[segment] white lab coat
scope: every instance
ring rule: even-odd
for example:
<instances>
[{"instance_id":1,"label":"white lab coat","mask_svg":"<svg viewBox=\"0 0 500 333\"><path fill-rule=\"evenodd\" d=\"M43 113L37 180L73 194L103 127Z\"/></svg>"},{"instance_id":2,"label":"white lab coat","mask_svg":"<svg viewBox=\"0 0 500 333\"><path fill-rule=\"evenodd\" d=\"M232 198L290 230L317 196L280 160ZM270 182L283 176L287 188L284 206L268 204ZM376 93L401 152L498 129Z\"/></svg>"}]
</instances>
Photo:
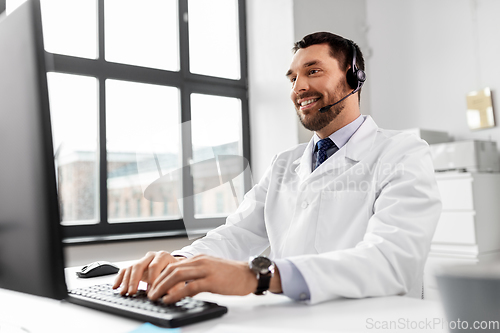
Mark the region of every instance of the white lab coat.
<instances>
[{"instance_id":1,"label":"white lab coat","mask_svg":"<svg viewBox=\"0 0 500 333\"><path fill-rule=\"evenodd\" d=\"M411 134L379 129L371 117L367 116L364 122L345 145L315 170L311 172L313 140L277 155L261 180L245 195L245 199L236 212L228 217L226 224L208 233L206 237L179 251L195 255L201 253L237 260L248 260L249 256L259 254L269 246L271 259L286 258L293 262L302 274L310 290L310 304L340 297L359 298L363 297L403 294L419 296L421 292L423 269L430 248L430 244L441 210L441 203L427 143Z\"/></svg>"}]
</instances>

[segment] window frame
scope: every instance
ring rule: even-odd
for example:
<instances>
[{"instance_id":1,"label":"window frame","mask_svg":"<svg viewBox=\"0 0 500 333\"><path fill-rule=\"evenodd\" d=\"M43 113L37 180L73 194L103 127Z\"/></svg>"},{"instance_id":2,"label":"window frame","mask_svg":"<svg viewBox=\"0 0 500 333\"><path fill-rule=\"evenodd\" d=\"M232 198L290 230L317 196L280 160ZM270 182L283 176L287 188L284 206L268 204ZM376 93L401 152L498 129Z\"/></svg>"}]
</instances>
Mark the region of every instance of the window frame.
<instances>
[{"instance_id":1,"label":"window frame","mask_svg":"<svg viewBox=\"0 0 500 333\"><path fill-rule=\"evenodd\" d=\"M104 0L97 0L98 22L98 54L97 59L82 58L45 52L48 62L46 71L51 72L95 77L98 82L99 120L98 137L98 182L99 204L98 223L85 225L63 225L63 242L71 244L120 240L183 236L187 235L182 219L108 223L107 162L106 139L106 78L141 83L175 87L180 91L181 122L185 123L191 120L190 94L196 93L238 98L242 106L242 139L243 155L250 163L250 144L248 94L248 73L246 25L246 0L238 0L239 48L241 77L237 80L194 74L189 71L188 0L178 0L180 69L178 72L105 61L105 33ZM182 188L184 200L182 216L194 218L193 185L193 179L187 172L183 177ZM190 128L182 125L182 143L180 153L183 165L188 165L192 157L192 146ZM200 235L225 222L223 217L196 219ZM245 173L245 192L251 187L251 176Z\"/></svg>"}]
</instances>

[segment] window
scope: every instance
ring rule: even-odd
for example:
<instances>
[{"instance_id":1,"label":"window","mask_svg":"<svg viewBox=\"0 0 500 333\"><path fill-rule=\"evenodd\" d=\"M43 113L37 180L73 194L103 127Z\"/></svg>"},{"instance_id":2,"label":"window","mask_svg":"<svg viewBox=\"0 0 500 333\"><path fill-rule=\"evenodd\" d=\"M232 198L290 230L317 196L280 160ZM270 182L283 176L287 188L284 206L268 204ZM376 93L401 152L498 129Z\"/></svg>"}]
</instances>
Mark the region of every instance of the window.
<instances>
[{"instance_id":1,"label":"window","mask_svg":"<svg viewBox=\"0 0 500 333\"><path fill-rule=\"evenodd\" d=\"M220 168L222 162L218 156L243 156L241 121L241 100L236 98L199 94L191 94L191 125L192 133L193 161L201 163L216 158ZM230 180L221 185L219 180L212 181L211 177L218 177L218 172L207 173L207 168L193 169L193 176L195 196L195 217L210 216L225 216L236 210L239 202L242 198L244 193L244 182L242 170L238 166L239 161L235 161L236 171L228 170ZM214 188L212 184L219 185ZM221 198L232 198L227 200ZM232 164L228 167L233 168Z\"/></svg>"},{"instance_id":2,"label":"window","mask_svg":"<svg viewBox=\"0 0 500 333\"><path fill-rule=\"evenodd\" d=\"M142 1L120 0L41 0L45 50L54 63L48 69L49 94L53 127L54 151L64 234L66 243L186 234L187 221L200 233L223 223L227 215L234 211L251 184L240 163L249 159L249 133L246 61L245 0L146 0ZM7 1L7 12L12 11L22 0ZM223 168L228 170L226 175L219 174ZM207 171L219 171L216 175Z\"/></svg>"},{"instance_id":3,"label":"window","mask_svg":"<svg viewBox=\"0 0 500 333\"><path fill-rule=\"evenodd\" d=\"M94 224L98 223L98 209L99 205L98 180L98 98L97 80L95 77L50 72L47 76L50 102L55 162L58 178L58 189L60 201L62 225L71 225Z\"/></svg>"}]
</instances>

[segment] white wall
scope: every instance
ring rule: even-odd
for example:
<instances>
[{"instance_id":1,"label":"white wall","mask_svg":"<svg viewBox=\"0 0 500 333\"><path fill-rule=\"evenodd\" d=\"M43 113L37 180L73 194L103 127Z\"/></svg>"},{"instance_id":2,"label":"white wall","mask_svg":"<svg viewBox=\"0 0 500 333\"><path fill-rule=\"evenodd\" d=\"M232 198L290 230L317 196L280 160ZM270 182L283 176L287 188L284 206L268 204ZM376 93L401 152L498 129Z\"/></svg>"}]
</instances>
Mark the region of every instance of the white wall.
<instances>
[{"instance_id":1,"label":"white wall","mask_svg":"<svg viewBox=\"0 0 500 333\"><path fill-rule=\"evenodd\" d=\"M294 0L294 42L300 40L306 35L314 32L323 31L327 31L344 37L353 40L360 48L364 55L365 61L370 57L371 52L367 38L366 13L366 0ZM371 80L370 73L368 70L366 84L362 87L361 102L361 114L370 114L370 100L369 102ZM312 136L312 132L304 128L296 117L296 122L299 132L299 142L308 142Z\"/></svg>"},{"instance_id":2,"label":"white wall","mask_svg":"<svg viewBox=\"0 0 500 333\"><path fill-rule=\"evenodd\" d=\"M248 0L247 5L247 26L249 81L249 96L251 143L252 172L255 182L260 179L276 154L298 143L294 108L292 103L289 99L289 84L285 77L291 58L291 50L294 41L293 30L293 0Z\"/></svg>"},{"instance_id":3,"label":"white wall","mask_svg":"<svg viewBox=\"0 0 500 333\"><path fill-rule=\"evenodd\" d=\"M500 41L498 36L500 31L500 1L494 0L413 0L409 1L389 0L366 1L367 8L368 40L373 50L373 54L368 63L371 83L371 113L380 127L399 129L418 127L428 129L445 130L457 139L474 138L500 140L500 131L498 127L473 132L469 130L466 121L466 93L488 87L493 90L494 106L498 108L498 92L500 88ZM498 121L498 109L495 115Z\"/></svg>"}]
</instances>

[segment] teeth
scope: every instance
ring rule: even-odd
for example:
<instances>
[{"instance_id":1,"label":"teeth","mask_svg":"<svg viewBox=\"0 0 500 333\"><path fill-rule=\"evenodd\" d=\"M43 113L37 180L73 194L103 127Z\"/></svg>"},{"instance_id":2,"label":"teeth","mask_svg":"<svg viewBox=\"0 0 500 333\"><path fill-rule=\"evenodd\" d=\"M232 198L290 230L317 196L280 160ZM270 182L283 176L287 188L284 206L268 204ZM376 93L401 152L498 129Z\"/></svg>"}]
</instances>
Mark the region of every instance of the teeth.
<instances>
[{"instance_id":1,"label":"teeth","mask_svg":"<svg viewBox=\"0 0 500 333\"><path fill-rule=\"evenodd\" d=\"M316 99L311 99L309 100L303 101L301 104L301 106L305 106L310 104L318 100Z\"/></svg>"}]
</instances>

